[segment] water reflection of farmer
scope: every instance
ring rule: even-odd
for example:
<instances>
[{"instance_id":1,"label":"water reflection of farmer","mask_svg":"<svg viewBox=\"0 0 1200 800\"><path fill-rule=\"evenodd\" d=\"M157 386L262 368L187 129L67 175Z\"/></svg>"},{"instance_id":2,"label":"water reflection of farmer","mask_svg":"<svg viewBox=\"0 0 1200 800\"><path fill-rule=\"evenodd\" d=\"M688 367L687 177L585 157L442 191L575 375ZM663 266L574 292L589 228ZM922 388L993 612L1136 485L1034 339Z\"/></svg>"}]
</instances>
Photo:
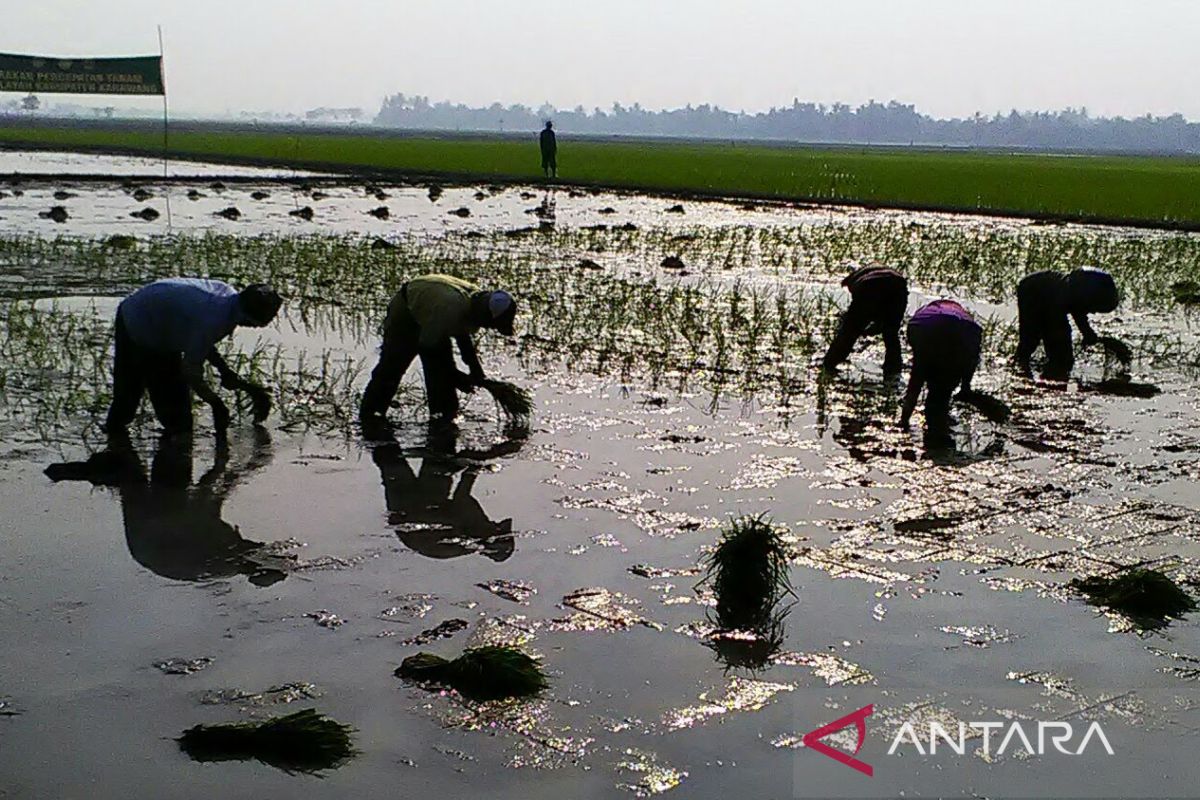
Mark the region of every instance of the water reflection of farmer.
<instances>
[{"instance_id":1,"label":"water reflection of farmer","mask_svg":"<svg viewBox=\"0 0 1200 800\"><path fill-rule=\"evenodd\" d=\"M481 291L478 286L453 276L433 274L417 277L405 283L390 302L385 321L380 359L373 371L361 403L360 414L364 422L372 423L385 415L404 375L416 357L421 359L430 416L447 422L457 415L459 407L457 391L473 391L485 378L471 337L479 328L489 328L511 337L518 303L506 291ZM469 372L462 373L453 360L452 341L457 344L460 355Z\"/></svg>"},{"instance_id":2,"label":"water reflection of farmer","mask_svg":"<svg viewBox=\"0 0 1200 800\"><path fill-rule=\"evenodd\" d=\"M397 535L407 547L427 557L445 559L480 552L495 561L505 561L515 551L511 519L492 521L472 494L482 461L514 453L525 443L520 439L509 439L485 450L457 450L457 431L452 427L431 427L426 447L406 450L392 438L373 448L373 458L380 471L384 489L389 524L398 526ZM414 457L422 458L420 468L415 473L408 460Z\"/></svg>"},{"instance_id":3,"label":"water reflection of farmer","mask_svg":"<svg viewBox=\"0 0 1200 800\"><path fill-rule=\"evenodd\" d=\"M1120 298L1112 276L1098 269L1082 268L1066 274L1050 271L1034 273L1023 278L1018 286L1019 338L1016 357L1018 369L1026 375L1030 374L1030 360L1039 345L1043 345L1047 359L1044 371L1045 377L1052 380L1067 380L1074 362L1069 316L1073 319L1081 334L1081 344L1085 347L1098 343L1102 344L1122 361L1128 362L1131 355L1127 346L1112 337L1099 337L1088 323L1088 313L1111 313L1117 306Z\"/></svg>"},{"instance_id":4,"label":"water reflection of farmer","mask_svg":"<svg viewBox=\"0 0 1200 800\"><path fill-rule=\"evenodd\" d=\"M267 586L285 578L287 573L271 567L263 544L243 538L238 528L222 519L222 508L231 491L249 475L267 465L273 456L267 431L258 428L252 451L241 466L231 466L228 445L218 444L213 466L192 486L193 462L190 436L164 436L158 442L148 479L141 458L126 438L114 437L107 448L85 461L51 465L46 471L53 480L74 479L115 487L121 501L127 545L132 557L140 564L163 577L176 580L202 581L244 574L256 585Z\"/></svg>"},{"instance_id":5,"label":"water reflection of farmer","mask_svg":"<svg viewBox=\"0 0 1200 800\"><path fill-rule=\"evenodd\" d=\"M547 121L539 136L539 140L543 171L546 178L556 178L557 166L556 162L557 144L552 121Z\"/></svg>"},{"instance_id":6,"label":"water reflection of farmer","mask_svg":"<svg viewBox=\"0 0 1200 800\"><path fill-rule=\"evenodd\" d=\"M971 382L980 360L982 328L965 308L953 300L936 300L918 309L910 320L907 331L912 354L912 370L904 399L900 422L902 427L907 428L922 390L927 387L925 410L925 441L929 446L946 447L952 444L950 433L950 403L955 388L961 385L964 397L972 395Z\"/></svg>"},{"instance_id":7,"label":"water reflection of farmer","mask_svg":"<svg viewBox=\"0 0 1200 800\"><path fill-rule=\"evenodd\" d=\"M823 367L830 372L848 358L859 337L869 333L880 333L885 345L885 357L883 371L887 374L899 373L901 366L900 331L907 306L908 288L906 278L894 270L884 267L859 267L841 282L851 294L851 303L841 318L837 332L824 358Z\"/></svg>"}]
</instances>

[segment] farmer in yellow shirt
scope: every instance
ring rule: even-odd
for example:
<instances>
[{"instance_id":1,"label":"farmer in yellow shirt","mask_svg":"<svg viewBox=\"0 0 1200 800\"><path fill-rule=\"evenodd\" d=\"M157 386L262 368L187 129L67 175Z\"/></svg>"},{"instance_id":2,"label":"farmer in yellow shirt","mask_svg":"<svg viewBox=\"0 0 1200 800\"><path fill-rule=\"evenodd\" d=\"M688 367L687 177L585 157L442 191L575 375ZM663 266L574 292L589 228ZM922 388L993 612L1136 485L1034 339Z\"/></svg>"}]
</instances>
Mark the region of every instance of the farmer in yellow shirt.
<instances>
[{"instance_id":1,"label":"farmer in yellow shirt","mask_svg":"<svg viewBox=\"0 0 1200 800\"><path fill-rule=\"evenodd\" d=\"M360 416L365 423L384 417L404 375L416 356L421 358L431 419L451 421L458 413L458 390L470 392L485 378L471 336L481 328L489 328L512 337L516 300L505 291L485 291L465 280L449 275L432 274L415 278L404 284L389 304L380 359L372 374L361 403ZM457 343L460 355L469 372L461 373L454 361L450 340Z\"/></svg>"}]
</instances>

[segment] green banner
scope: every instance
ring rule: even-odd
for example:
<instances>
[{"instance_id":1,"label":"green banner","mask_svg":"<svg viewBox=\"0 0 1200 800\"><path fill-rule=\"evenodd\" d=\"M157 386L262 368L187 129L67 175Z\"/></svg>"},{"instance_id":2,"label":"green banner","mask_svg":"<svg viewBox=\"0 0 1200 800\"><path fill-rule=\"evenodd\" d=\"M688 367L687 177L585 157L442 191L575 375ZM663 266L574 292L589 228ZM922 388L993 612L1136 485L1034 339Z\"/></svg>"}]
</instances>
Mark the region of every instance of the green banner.
<instances>
[{"instance_id":1,"label":"green banner","mask_svg":"<svg viewBox=\"0 0 1200 800\"><path fill-rule=\"evenodd\" d=\"M0 91L42 94L52 93L130 95L164 95L160 56L105 58L58 58L0 53Z\"/></svg>"}]
</instances>

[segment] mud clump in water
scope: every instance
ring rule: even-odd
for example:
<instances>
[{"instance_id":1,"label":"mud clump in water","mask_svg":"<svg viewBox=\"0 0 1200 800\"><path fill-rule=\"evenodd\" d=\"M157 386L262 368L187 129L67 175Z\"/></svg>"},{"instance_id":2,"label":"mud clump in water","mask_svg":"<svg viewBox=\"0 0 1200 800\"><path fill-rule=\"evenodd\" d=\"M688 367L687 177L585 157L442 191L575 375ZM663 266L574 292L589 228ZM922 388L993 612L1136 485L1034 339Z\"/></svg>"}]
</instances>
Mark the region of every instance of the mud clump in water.
<instances>
[{"instance_id":1,"label":"mud clump in water","mask_svg":"<svg viewBox=\"0 0 1200 800\"><path fill-rule=\"evenodd\" d=\"M428 190L428 196L431 202L436 202L441 197L443 190L439 185L431 185Z\"/></svg>"},{"instance_id":2,"label":"mud clump in water","mask_svg":"<svg viewBox=\"0 0 1200 800\"><path fill-rule=\"evenodd\" d=\"M269 193L264 191L259 190L251 193L250 197L255 200L263 200L269 198Z\"/></svg>"},{"instance_id":3,"label":"mud clump in water","mask_svg":"<svg viewBox=\"0 0 1200 800\"><path fill-rule=\"evenodd\" d=\"M263 721L212 725L198 725L185 731L177 740L181 750L198 762L256 760L289 773L314 773L339 767L356 755L352 740L353 729L326 717L311 708L291 714Z\"/></svg>"},{"instance_id":4,"label":"mud clump in water","mask_svg":"<svg viewBox=\"0 0 1200 800\"><path fill-rule=\"evenodd\" d=\"M456 618L445 621L430 629L424 631L410 638L404 640L400 643L405 646L418 645L424 645L443 638L449 638L468 627L468 621Z\"/></svg>"},{"instance_id":5,"label":"mud clump in water","mask_svg":"<svg viewBox=\"0 0 1200 800\"><path fill-rule=\"evenodd\" d=\"M470 700L485 701L536 696L546 689L549 685L538 661L516 648L504 646L486 646L467 650L460 656L450 661L429 653L420 653L406 658L395 672L397 677L420 683L448 686Z\"/></svg>"},{"instance_id":6,"label":"mud clump in water","mask_svg":"<svg viewBox=\"0 0 1200 800\"><path fill-rule=\"evenodd\" d=\"M1147 399L1156 396L1162 392L1157 386L1147 383L1140 383L1125 379L1107 379L1096 383L1086 384L1080 384L1080 390L1117 397L1129 397Z\"/></svg>"},{"instance_id":7,"label":"mud clump in water","mask_svg":"<svg viewBox=\"0 0 1200 800\"><path fill-rule=\"evenodd\" d=\"M129 235L119 234L115 234L105 239L105 245L110 248L122 250L130 250L135 248L137 243L136 237Z\"/></svg>"},{"instance_id":8,"label":"mud clump in water","mask_svg":"<svg viewBox=\"0 0 1200 800\"><path fill-rule=\"evenodd\" d=\"M205 195L199 191L195 189L190 189L186 195L188 199L194 201L202 198Z\"/></svg>"},{"instance_id":9,"label":"mud clump in water","mask_svg":"<svg viewBox=\"0 0 1200 800\"><path fill-rule=\"evenodd\" d=\"M304 207L290 211L289 216L296 217L306 221L311 221L314 216L314 210L309 206L304 206Z\"/></svg>"},{"instance_id":10,"label":"mud clump in water","mask_svg":"<svg viewBox=\"0 0 1200 800\"><path fill-rule=\"evenodd\" d=\"M397 245L382 238L376 238L372 243L371 248L374 250L393 250L398 249Z\"/></svg>"},{"instance_id":11,"label":"mud clump in water","mask_svg":"<svg viewBox=\"0 0 1200 800\"><path fill-rule=\"evenodd\" d=\"M685 212L684 206L681 204L678 204L671 206L666 209L667 213L684 214Z\"/></svg>"},{"instance_id":12,"label":"mud clump in water","mask_svg":"<svg viewBox=\"0 0 1200 800\"><path fill-rule=\"evenodd\" d=\"M132 194L133 199L138 202L143 202L149 199L154 195L146 189L138 187Z\"/></svg>"},{"instance_id":13,"label":"mud clump in water","mask_svg":"<svg viewBox=\"0 0 1200 800\"><path fill-rule=\"evenodd\" d=\"M386 206L380 206L371 210L366 213L378 219L385 220L390 217L390 209Z\"/></svg>"},{"instance_id":14,"label":"mud clump in water","mask_svg":"<svg viewBox=\"0 0 1200 800\"><path fill-rule=\"evenodd\" d=\"M152 221L157 219L160 215L158 211L151 207L147 207L130 214L131 217L138 218L147 221Z\"/></svg>"},{"instance_id":15,"label":"mud clump in water","mask_svg":"<svg viewBox=\"0 0 1200 800\"><path fill-rule=\"evenodd\" d=\"M471 216L471 212L469 208L465 207L461 207L449 212L449 214L463 218Z\"/></svg>"},{"instance_id":16,"label":"mud clump in water","mask_svg":"<svg viewBox=\"0 0 1200 800\"><path fill-rule=\"evenodd\" d=\"M240 210L232 206L213 213L217 216L219 216L229 220L236 220L240 218L241 214Z\"/></svg>"},{"instance_id":17,"label":"mud clump in water","mask_svg":"<svg viewBox=\"0 0 1200 800\"><path fill-rule=\"evenodd\" d=\"M1154 569L1134 568L1123 572L1116 576L1073 579L1069 587L1084 595L1089 604L1114 611L1125 616L1143 629L1160 629L1173 620L1197 609L1197 602L1165 574Z\"/></svg>"},{"instance_id":18,"label":"mud clump in water","mask_svg":"<svg viewBox=\"0 0 1200 800\"><path fill-rule=\"evenodd\" d=\"M680 257L672 255L664 258L661 263L660 266L665 269L670 269L681 270L685 268L685 264Z\"/></svg>"},{"instance_id":19,"label":"mud clump in water","mask_svg":"<svg viewBox=\"0 0 1200 800\"><path fill-rule=\"evenodd\" d=\"M64 190L59 190L53 193L53 197L55 200L64 201L72 197L76 196L75 194Z\"/></svg>"},{"instance_id":20,"label":"mud clump in water","mask_svg":"<svg viewBox=\"0 0 1200 800\"><path fill-rule=\"evenodd\" d=\"M50 219L57 223L65 222L70 217L65 207L61 206L54 206L48 211L39 213L40 218Z\"/></svg>"}]
</instances>

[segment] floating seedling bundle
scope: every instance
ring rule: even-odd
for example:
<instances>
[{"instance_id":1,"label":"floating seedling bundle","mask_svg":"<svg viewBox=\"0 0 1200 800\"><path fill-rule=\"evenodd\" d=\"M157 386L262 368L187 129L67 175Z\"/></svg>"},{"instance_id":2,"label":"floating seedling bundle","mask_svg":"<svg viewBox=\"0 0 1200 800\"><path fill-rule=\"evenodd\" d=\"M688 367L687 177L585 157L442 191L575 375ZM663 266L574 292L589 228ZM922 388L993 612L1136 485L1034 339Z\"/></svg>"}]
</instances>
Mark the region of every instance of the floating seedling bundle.
<instances>
[{"instance_id":1,"label":"floating seedling bundle","mask_svg":"<svg viewBox=\"0 0 1200 800\"><path fill-rule=\"evenodd\" d=\"M1156 629L1164 627L1172 620L1197 609L1196 601L1165 574L1154 569L1132 568L1113 576L1097 576L1072 580L1069 584L1071 588L1084 595L1089 604L1121 613L1142 629Z\"/></svg>"},{"instance_id":2,"label":"floating seedling bundle","mask_svg":"<svg viewBox=\"0 0 1200 800\"><path fill-rule=\"evenodd\" d=\"M181 749L195 760L204 762L254 759L288 772L315 773L340 766L356 754L352 744L353 729L328 718L310 708L302 711L264 721L195 726L187 730L177 740Z\"/></svg>"},{"instance_id":3,"label":"floating seedling bundle","mask_svg":"<svg viewBox=\"0 0 1200 800\"><path fill-rule=\"evenodd\" d=\"M466 650L459 658L449 660L424 652L406 658L395 673L398 677L418 682L448 686L466 698L478 701L496 700L537 695L549 686L538 661L517 648L505 646L485 646Z\"/></svg>"},{"instance_id":4,"label":"floating seedling bundle","mask_svg":"<svg viewBox=\"0 0 1200 800\"><path fill-rule=\"evenodd\" d=\"M707 557L706 574L700 585L710 585L716 597L714 622L718 629L710 638L711 645L729 666L761 666L783 643L783 621L789 608L779 606L784 597L794 594L788 575L789 558L787 548L778 531L761 515L757 517L742 517L729 524L713 552Z\"/></svg>"}]
</instances>

